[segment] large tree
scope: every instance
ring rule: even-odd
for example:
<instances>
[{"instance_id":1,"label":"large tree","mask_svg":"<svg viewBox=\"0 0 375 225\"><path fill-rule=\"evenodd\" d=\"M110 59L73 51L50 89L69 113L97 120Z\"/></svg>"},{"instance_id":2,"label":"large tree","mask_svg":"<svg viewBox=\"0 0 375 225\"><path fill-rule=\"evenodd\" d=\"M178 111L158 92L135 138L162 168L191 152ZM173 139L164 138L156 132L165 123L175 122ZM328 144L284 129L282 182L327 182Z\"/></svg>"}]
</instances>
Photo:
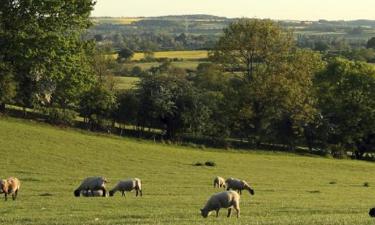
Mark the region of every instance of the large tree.
<instances>
[{"instance_id":1,"label":"large tree","mask_svg":"<svg viewBox=\"0 0 375 225\"><path fill-rule=\"evenodd\" d=\"M292 35L288 32L284 31L278 24L270 20L248 19L239 19L224 29L224 33L220 38L211 56L214 61L222 63L229 71L239 71L244 72L248 80L253 79L254 74L257 70L261 69L262 65L268 65L276 62L287 55L289 50L293 44L292 40Z\"/></svg>"},{"instance_id":2,"label":"large tree","mask_svg":"<svg viewBox=\"0 0 375 225\"><path fill-rule=\"evenodd\" d=\"M31 0L3 0L0 9L1 42L0 53L3 57L3 61L10 64L14 71L14 78L18 85L17 94L18 103L24 106L32 106L38 103L50 104L54 103L62 107L68 107L77 103L81 91L86 89L86 84L91 82L93 75L87 55L92 46L81 38L82 32L89 27L90 23L89 15L95 3L93 0L83 0L71 1L67 0L53 1Z\"/></svg>"},{"instance_id":3,"label":"large tree","mask_svg":"<svg viewBox=\"0 0 375 225\"><path fill-rule=\"evenodd\" d=\"M315 74L323 66L320 56L314 52L297 49L289 31L283 29L277 24L269 20L241 19L230 24L228 28L224 30L224 34L221 38L212 54L214 60L228 69L235 71L238 78L234 79L228 97L232 101L228 101L232 110L231 114L233 119L232 128L238 136L245 137L254 143L259 144L263 142L282 142L293 148L297 137L302 136L304 124L311 120L315 112L314 101L312 97L312 81Z\"/></svg>"}]
</instances>

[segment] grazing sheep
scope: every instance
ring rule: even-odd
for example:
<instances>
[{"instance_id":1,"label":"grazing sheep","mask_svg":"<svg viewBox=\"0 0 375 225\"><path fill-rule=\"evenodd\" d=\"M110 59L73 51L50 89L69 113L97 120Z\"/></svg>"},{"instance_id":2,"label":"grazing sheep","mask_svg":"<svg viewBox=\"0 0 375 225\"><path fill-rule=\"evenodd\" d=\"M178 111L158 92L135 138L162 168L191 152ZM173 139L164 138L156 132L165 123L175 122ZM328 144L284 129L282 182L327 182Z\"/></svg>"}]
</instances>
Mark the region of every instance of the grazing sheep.
<instances>
[{"instance_id":1,"label":"grazing sheep","mask_svg":"<svg viewBox=\"0 0 375 225\"><path fill-rule=\"evenodd\" d=\"M224 178L217 176L214 180L214 188L220 188L224 187L224 188L226 187L225 180Z\"/></svg>"},{"instance_id":2,"label":"grazing sheep","mask_svg":"<svg viewBox=\"0 0 375 225\"><path fill-rule=\"evenodd\" d=\"M238 192L241 196L242 193L242 190L248 190L251 195L254 195L254 191L246 181L232 178L228 178L225 182L227 187L227 190L231 190L230 189L238 191Z\"/></svg>"},{"instance_id":3,"label":"grazing sheep","mask_svg":"<svg viewBox=\"0 0 375 225\"><path fill-rule=\"evenodd\" d=\"M106 178L102 177L89 177L84 180L83 181L79 187L74 191L74 195L77 197L79 197L80 196L82 191L86 191L87 194L90 190L93 194L93 192L101 190L102 192L102 197L105 197L107 192L105 186L107 182Z\"/></svg>"},{"instance_id":4,"label":"grazing sheep","mask_svg":"<svg viewBox=\"0 0 375 225\"><path fill-rule=\"evenodd\" d=\"M237 214L237 218L239 218L240 214L240 205L239 207L240 200L240 196L237 192L233 191L224 191L226 192L217 193L210 197L205 206L201 211L201 215L206 219L209 215L211 211L216 211L216 216L217 218L219 214L219 210L222 208L228 208L228 212L227 217L231 217L232 208L236 209Z\"/></svg>"},{"instance_id":5,"label":"grazing sheep","mask_svg":"<svg viewBox=\"0 0 375 225\"><path fill-rule=\"evenodd\" d=\"M102 197L103 195L103 191L101 190L94 191L88 190L82 190L81 193L82 196L87 197Z\"/></svg>"},{"instance_id":6,"label":"grazing sheep","mask_svg":"<svg viewBox=\"0 0 375 225\"><path fill-rule=\"evenodd\" d=\"M137 197L139 193L141 197L142 195L142 189L141 180L137 178L133 178L135 179L132 179L121 181L111 190L109 192L109 196L114 196L114 195L117 191L121 191L122 192L122 196L125 196L125 192L131 192L132 190L136 190L136 195Z\"/></svg>"},{"instance_id":7,"label":"grazing sheep","mask_svg":"<svg viewBox=\"0 0 375 225\"><path fill-rule=\"evenodd\" d=\"M18 194L18 192L20 188L20 182L17 178L11 177L3 181L2 179L0 182L0 194L3 193L4 193L5 199L5 201L7 201L7 197L10 193L12 195L12 199L15 200Z\"/></svg>"}]
</instances>

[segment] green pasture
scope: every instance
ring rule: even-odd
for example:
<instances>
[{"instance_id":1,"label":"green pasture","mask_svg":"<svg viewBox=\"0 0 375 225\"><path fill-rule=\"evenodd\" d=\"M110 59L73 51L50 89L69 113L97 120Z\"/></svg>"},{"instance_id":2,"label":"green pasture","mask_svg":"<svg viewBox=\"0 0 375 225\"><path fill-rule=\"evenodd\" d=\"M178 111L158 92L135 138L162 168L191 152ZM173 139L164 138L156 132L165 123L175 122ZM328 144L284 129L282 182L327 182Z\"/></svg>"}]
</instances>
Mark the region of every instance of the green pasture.
<instances>
[{"instance_id":1,"label":"green pasture","mask_svg":"<svg viewBox=\"0 0 375 225\"><path fill-rule=\"evenodd\" d=\"M17 201L0 201L0 224L33 224L37 225L66 224L165 224L190 225L213 224L217 225L240 224L272 224L337 225L348 224L369 225L375 223L367 214L370 207L375 206L375 164L367 162L312 157L276 152L254 151L240 151L213 149L198 149L155 143L141 140L108 136L70 129L57 128L35 122L5 118L0 118L0 151L1 155L0 172L2 178L13 176L18 177L22 183ZM209 196L222 190L213 188L212 179L218 175L225 177L235 177L247 180L255 190L254 197L245 192L241 198L241 219L225 218L226 211L222 210L219 218L211 217L203 219L199 213ZM73 191L86 176L104 176L110 181L108 188L113 187L117 181L131 177L142 178L144 197L136 198L134 192L124 198L119 195L111 198L73 198ZM196 167L195 162L216 161L217 167ZM367 182L369 187L363 185Z\"/></svg>"}]
</instances>

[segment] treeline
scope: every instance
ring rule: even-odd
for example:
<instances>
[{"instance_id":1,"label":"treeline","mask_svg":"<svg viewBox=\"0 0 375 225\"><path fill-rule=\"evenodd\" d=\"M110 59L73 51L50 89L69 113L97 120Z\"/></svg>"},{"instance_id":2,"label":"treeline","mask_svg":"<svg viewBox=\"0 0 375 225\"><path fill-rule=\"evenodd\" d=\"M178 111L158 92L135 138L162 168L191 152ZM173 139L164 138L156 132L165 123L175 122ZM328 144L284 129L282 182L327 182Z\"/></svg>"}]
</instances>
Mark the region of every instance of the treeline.
<instances>
[{"instance_id":1,"label":"treeline","mask_svg":"<svg viewBox=\"0 0 375 225\"><path fill-rule=\"evenodd\" d=\"M0 11L0 104L3 111L8 103L41 112L50 123L72 125L79 114L84 120L85 127L92 130L126 130L124 125L132 125L140 136L151 133L164 140L183 141L187 138L205 140L211 143L229 147L234 142L243 142L252 147L271 146L284 146L291 150L304 146L312 151L326 151L339 158L351 151L356 158L361 158L375 149L375 68L371 64L334 57L323 58L319 52L298 48L292 33L269 20L243 19L232 22L223 32L210 55L210 63L201 64L195 72L176 68L167 63L143 75L136 88L119 93L115 91L105 55L95 50L93 42L82 39L82 34L90 24L89 15L94 3L89 0L74 2L61 1L45 2L16 1L6 0Z\"/></svg>"}]
</instances>

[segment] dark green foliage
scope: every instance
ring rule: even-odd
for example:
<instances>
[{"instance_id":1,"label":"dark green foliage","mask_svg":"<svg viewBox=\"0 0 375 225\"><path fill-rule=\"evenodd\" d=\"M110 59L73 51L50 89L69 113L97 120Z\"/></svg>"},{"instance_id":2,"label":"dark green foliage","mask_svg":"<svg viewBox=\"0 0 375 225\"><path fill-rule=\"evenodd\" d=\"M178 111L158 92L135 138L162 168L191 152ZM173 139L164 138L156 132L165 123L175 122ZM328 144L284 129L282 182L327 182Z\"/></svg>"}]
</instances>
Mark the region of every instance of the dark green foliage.
<instances>
[{"instance_id":1,"label":"dark green foliage","mask_svg":"<svg viewBox=\"0 0 375 225\"><path fill-rule=\"evenodd\" d=\"M126 61L132 58L134 54L134 52L128 48L125 48L121 49L118 53L118 60L119 62L124 61Z\"/></svg>"},{"instance_id":2,"label":"dark green foliage","mask_svg":"<svg viewBox=\"0 0 375 225\"><path fill-rule=\"evenodd\" d=\"M371 38L367 43L367 48L370 48L375 49L375 37Z\"/></svg>"},{"instance_id":3,"label":"dark green foliage","mask_svg":"<svg viewBox=\"0 0 375 225\"><path fill-rule=\"evenodd\" d=\"M13 73L9 65L7 65L4 63L0 62L0 111L6 110L5 109L5 104L8 103L12 103L13 97L15 96L16 92L16 84L14 80Z\"/></svg>"},{"instance_id":4,"label":"dark green foliage","mask_svg":"<svg viewBox=\"0 0 375 225\"><path fill-rule=\"evenodd\" d=\"M71 126L74 125L75 122L78 115L78 113L72 110L56 108L52 107L46 108L44 106L41 110L42 113L47 116L47 121L50 123L57 125Z\"/></svg>"},{"instance_id":5,"label":"dark green foliage","mask_svg":"<svg viewBox=\"0 0 375 225\"><path fill-rule=\"evenodd\" d=\"M102 127L109 125L107 120L111 115L116 106L116 98L113 92L112 92L102 85L98 84L82 94L81 98L80 107L80 112L81 116L85 118L85 122L88 124L90 129L102 129L106 127Z\"/></svg>"},{"instance_id":6,"label":"dark green foliage","mask_svg":"<svg viewBox=\"0 0 375 225\"><path fill-rule=\"evenodd\" d=\"M340 58L336 58L331 61L324 72L318 76L315 83L319 99L319 108L325 121L328 125L329 129L329 137L328 141L332 144L339 144L348 149L356 148L356 158L362 158L364 153L374 150L375 134L374 136L375 120L375 68L371 65L359 62L353 62Z\"/></svg>"}]
</instances>

